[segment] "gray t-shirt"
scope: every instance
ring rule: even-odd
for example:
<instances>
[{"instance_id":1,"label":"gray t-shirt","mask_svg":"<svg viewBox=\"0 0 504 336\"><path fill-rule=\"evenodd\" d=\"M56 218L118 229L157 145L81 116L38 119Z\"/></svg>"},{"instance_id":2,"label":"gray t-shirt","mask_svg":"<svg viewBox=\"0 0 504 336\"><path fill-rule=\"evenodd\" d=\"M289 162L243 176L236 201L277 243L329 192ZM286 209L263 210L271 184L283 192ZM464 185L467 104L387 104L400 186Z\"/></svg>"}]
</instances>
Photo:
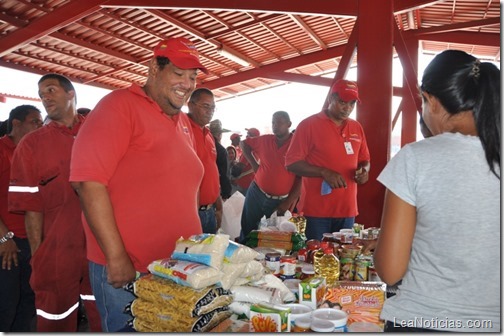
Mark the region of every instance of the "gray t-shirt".
<instances>
[{"instance_id":1,"label":"gray t-shirt","mask_svg":"<svg viewBox=\"0 0 504 336\"><path fill-rule=\"evenodd\" d=\"M500 180L490 172L479 138L455 133L445 133L405 146L387 165L377 179L401 199L417 208L417 221L409 265L397 295L387 300L381 314L381 318L405 326L455 331L478 332L500 331L501 282L500 273L500 227ZM487 327L477 328L473 325L483 325Z\"/></svg>"}]
</instances>

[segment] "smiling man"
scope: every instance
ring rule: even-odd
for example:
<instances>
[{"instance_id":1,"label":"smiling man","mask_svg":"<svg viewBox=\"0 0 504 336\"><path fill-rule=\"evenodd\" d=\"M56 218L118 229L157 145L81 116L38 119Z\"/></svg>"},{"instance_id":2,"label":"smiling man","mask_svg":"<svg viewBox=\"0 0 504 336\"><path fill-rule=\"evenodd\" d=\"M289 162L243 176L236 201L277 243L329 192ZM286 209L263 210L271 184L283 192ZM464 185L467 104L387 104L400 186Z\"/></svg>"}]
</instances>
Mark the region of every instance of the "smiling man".
<instances>
[{"instance_id":1,"label":"smiling man","mask_svg":"<svg viewBox=\"0 0 504 336\"><path fill-rule=\"evenodd\" d=\"M128 283L134 281L137 273L147 273L147 267L152 261L170 256L178 238L202 233L198 212L198 192L203 174L203 167L195 152L193 132L188 116L180 111L195 88L198 69L207 72L199 60L198 52L192 42L184 38L172 38L160 42L154 49L153 56L149 63L148 78L143 88L133 83L129 88L115 91L104 97L88 116L85 124L75 142L72 155L70 180L80 196L84 214L91 281L102 320L103 330L109 332L121 330L130 318L123 308L136 297L121 287Z\"/></svg>"}]
</instances>

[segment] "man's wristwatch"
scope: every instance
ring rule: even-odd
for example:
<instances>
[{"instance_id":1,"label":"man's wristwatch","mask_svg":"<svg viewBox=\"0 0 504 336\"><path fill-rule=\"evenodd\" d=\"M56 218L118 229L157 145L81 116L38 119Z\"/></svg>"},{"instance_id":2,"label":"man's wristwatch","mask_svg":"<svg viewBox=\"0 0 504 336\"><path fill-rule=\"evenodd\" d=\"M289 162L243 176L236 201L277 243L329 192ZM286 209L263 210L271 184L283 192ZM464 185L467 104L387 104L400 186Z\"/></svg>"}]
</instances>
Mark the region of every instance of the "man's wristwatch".
<instances>
[{"instance_id":1,"label":"man's wristwatch","mask_svg":"<svg viewBox=\"0 0 504 336\"><path fill-rule=\"evenodd\" d=\"M14 233L12 231L8 231L10 232L7 232L4 236L0 238L0 244L2 244L8 241L8 240L13 238L14 237Z\"/></svg>"}]
</instances>

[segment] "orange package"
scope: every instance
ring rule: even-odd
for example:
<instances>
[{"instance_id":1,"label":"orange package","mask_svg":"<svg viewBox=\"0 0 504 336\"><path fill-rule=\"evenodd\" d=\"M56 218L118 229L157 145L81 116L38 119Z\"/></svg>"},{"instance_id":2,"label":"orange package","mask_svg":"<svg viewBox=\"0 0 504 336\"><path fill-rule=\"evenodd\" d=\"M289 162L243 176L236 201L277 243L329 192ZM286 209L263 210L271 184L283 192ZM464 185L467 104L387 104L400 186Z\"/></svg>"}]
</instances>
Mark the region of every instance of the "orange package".
<instances>
[{"instance_id":1,"label":"orange package","mask_svg":"<svg viewBox=\"0 0 504 336\"><path fill-rule=\"evenodd\" d=\"M380 319L380 315L386 296L386 284L379 282L343 281L342 281L331 287L327 288L322 306L326 305L331 307L340 308L348 314L348 326L355 322L368 322L378 325L383 331L384 321Z\"/></svg>"}]
</instances>

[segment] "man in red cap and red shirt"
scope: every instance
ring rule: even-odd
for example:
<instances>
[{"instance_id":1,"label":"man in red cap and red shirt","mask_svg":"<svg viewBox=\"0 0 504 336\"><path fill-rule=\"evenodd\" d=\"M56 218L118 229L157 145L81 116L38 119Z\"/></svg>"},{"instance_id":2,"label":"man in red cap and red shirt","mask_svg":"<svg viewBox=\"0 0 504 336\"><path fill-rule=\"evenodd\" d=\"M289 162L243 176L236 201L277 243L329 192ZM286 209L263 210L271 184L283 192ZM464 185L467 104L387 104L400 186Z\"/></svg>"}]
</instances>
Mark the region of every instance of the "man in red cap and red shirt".
<instances>
[{"instance_id":1,"label":"man in red cap and red shirt","mask_svg":"<svg viewBox=\"0 0 504 336\"><path fill-rule=\"evenodd\" d=\"M268 218L276 211L279 216L283 216L287 210L292 210L297 202L300 192L301 179L293 173L286 170L285 165L285 155L292 139L292 134L289 130L291 126L290 115L284 111L278 111L273 114L272 121L272 127L273 133L255 137L249 137L240 143L244 154L255 172L255 177L248 189L242 212L241 223L240 243L245 244L247 236L252 230L257 230L262 216Z\"/></svg>"},{"instance_id":2,"label":"man in red cap and red shirt","mask_svg":"<svg viewBox=\"0 0 504 336\"><path fill-rule=\"evenodd\" d=\"M241 135L238 133L234 133L230 136L231 144L236 150L236 161L237 159L238 161L242 154L242 150L240 147Z\"/></svg>"},{"instance_id":3,"label":"man in red cap and red shirt","mask_svg":"<svg viewBox=\"0 0 504 336\"><path fill-rule=\"evenodd\" d=\"M173 38L159 42L148 65L148 78L143 88L133 83L129 88L113 91L102 99L89 115L74 144L72 155L70 180L80 197L84 214L91 282L102 320L103 331L112 332L124 329L131 317L123 310L136 296L126 291L121 287L135 280L139 273L148 273L147 267L153 261L171 256L177 239L202 233L198 212L198 193L203 175L203 166L195 151L194 138L189 118L181 110L195 88L198 70L207 71L201 63L195 46L190 40L183 38Z\"/></svg>"},{"instance_id":4,"label":"man in red cap and red shirt","mask_svg":"<svg viewBox=\"0 0 504 336\"><path fill-rule=\"evenodd\" d=\"M357 83L346 80L338 80L331 87L327 109L304 120L297 127L289 149L286 155L286 165L288 170L302 177L302 190L298 210L303 213L307 219L306 235L307 239L321 239L323 233L336 232L343 228L351 228L358 213L357 202L357 185L366 183L369 177L370 157L364 132L360 123L348 118L359 98Z\"/></svg>"},{"instance_id":5,"label":"man in red cap and red shirt","mask_svg":"<svg viewBox=\"0 0 504 336\"><path fill-rule=\"evenodd\" d=\"M237 186L237 190L245 196L249 187L255 176L255 173L250 163L243 154L239 156L238 162L231 169L231 173L234 178L231 182ZM246 138L256 137L260 135L259 129L255 128L246 128L247 132Z\"/></svg>"}]
</instances>

